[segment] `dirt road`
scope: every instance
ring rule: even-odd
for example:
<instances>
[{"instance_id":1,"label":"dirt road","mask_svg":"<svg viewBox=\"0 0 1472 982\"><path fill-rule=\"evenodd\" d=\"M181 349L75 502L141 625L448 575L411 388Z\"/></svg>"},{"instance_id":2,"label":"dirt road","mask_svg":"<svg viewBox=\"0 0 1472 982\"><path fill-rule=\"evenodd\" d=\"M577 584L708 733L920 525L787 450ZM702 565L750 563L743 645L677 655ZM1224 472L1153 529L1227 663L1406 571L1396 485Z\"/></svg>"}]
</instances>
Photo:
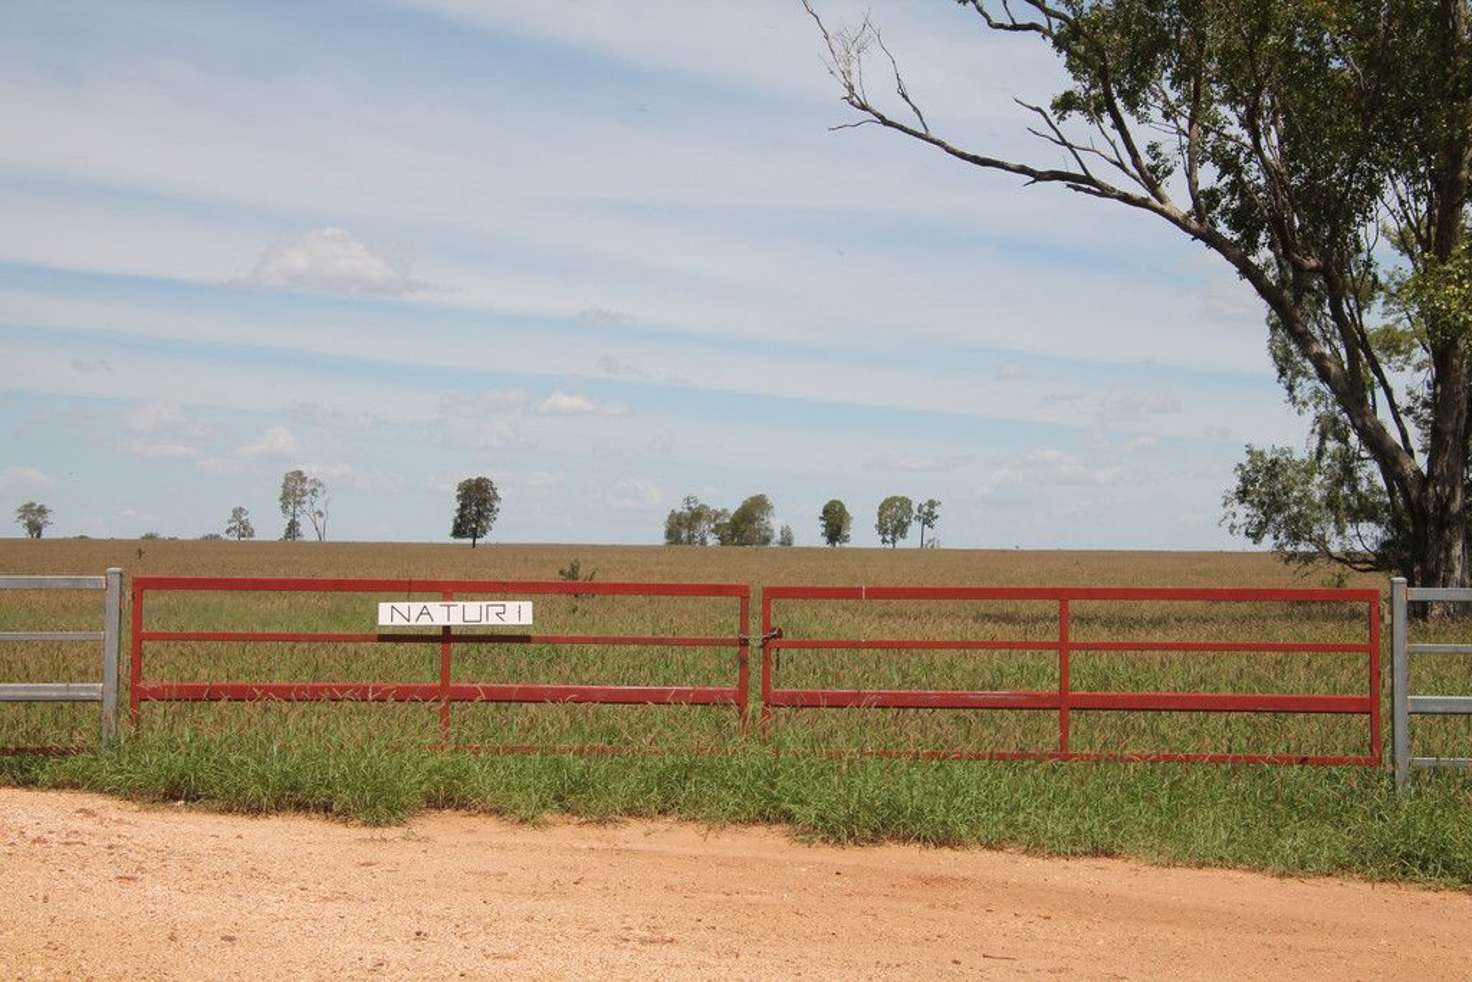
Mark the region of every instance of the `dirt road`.
<instances>
[{"instance_id":1,"label":"dirt road","mask_svg":"<svg viewBox=\"0 0 1472 982\"><path fill-rule=\"evenodd\" d=\"M481 816L430 813L399 829L373 830L302 817L240 818L173 808L147 808L90 795L0 789L0 973L7 977L358 977L533 976L694 977L1057 976L1099 978L1270 976L1357 978L1467 976L1472 948L1472 895L1326 880L1283 880L1247 873L1157 868L1116 860L1052 860L989 851L821 847L796 844L780 831L741 828L716 831L670 822L525 826Z\"/></svg>"}]
</instances>

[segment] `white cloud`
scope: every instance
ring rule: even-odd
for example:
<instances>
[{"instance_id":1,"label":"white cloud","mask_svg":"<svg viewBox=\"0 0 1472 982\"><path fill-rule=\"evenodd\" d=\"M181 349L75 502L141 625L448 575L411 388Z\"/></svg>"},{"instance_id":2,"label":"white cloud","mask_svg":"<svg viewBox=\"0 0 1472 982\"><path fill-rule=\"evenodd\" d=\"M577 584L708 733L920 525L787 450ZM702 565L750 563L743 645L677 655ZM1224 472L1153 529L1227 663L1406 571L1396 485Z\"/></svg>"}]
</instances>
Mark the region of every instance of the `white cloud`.
<instances>
[{"instance_id":1,"label":"white cloud","mask_svg":"<svg viewBox=\"0 0 1472 982\"><path fill-rule=\"evenodd\" d=\"M402 478L398 475L374 469L364 469L344 461L329 462L310 462L301 464L301 468L308 476L320 479L328 486L329 495L337 486L357 491L393 493L402 490L404 483Z\"/></svg>"},{"instance_id":2,"label":"white cloud","mask_svg":"<svg viewBox=\"0 0 1472 982\"><path fill-rule=\"evenodd\" d=\"M988 495L1000 490L1020 487L1067 486L1089 486L1106 487L1120 484L1132 473L1131 469L1117 464L1097 464L1056 448L1044 448L1016 455L989 469L985 480L979 489L981 494Z\"/></svg>"},{"instance_id":3,"label":"white cloud","mask_svg":"<svg viewBox=\"0 0 1472 982\"><path fill-rule=\"evenodd\" d=\"M638 478L629 478L619 482L606 492L605 499L610 506L622 510L633 510L659 507L666 500L663 491L654 481Z\"/></svg>"},{"instance_id":4,"label":"white cloud","mask_svg":"<svg viewBox=\"0 0 1472 982\"><path fill-rule=\"evenodd\" d=\"M1129 440L1125 445L1125 449L1131 452L1149 448L1154 446L1158 443L1158 439L1154 436L1148 435L1142 435Z\"/></svg>"},{"instance_id":5,"label":"white cloud","mask_svg":"<svg viewBox=\"0 0 1472 982\"><path fill-rule=\"evenodd\" d=\"M270 289L323 291L339 293L393 295L409 293L420 287L410 278L408 263L363 243L341 228L330 227L313 231L291 242L268 248L260 258L252 271L242 282L247 285Z\"/></svg>"},{"instance_id":6,"label":"white cloud","mask_svg":"<svg viewBox=\"0 0 1472 982\"><path fill-rule=\"evenodd\" d=\"M361 432L373 430L382 425L384 421L377 413L324 405L310 401L299 401L292 404L287 412L307 425L335 432Z\"/></svg>"},{"instance_id":7,"label":"white cloud","mask_svg":"<svg viewBox=\"0 0 1472 982\"><path fill-rule=\"evenodd\" d=\"M1024 379L1027 375L1020 365L1013 364L1004 364L996 368L993 374L994 381L1015 381Z\"/></svg>"},{"instance_id":8,"label":"white cloud","mask_svg":"<svg viewBox=\"0 0 1472 982\"><path fill-rule=\"evenodd\" d=\"M191 459L203 455L201 444L208 435L208 428L201 422L187 415L179 403L167 401L153 401L136 407L127 413L125 419L128 429L136 434L126 445L129 453L145 459Z\"/></svg>"},{"instance_id":9,"label":"white cloud","mask_svg":"<svg viewBox=\"0 0 1472 982\"><path fill-rule=\"evenodd\" d=\"M0 470L0 488L8 492L20 490L35 490L39 491L50 490L56 487L56 481L48 475L33 466L12 465Z\"/></svg>"},{"instance_id":10,"label":"white cloud","mask_svg":"<svg viewBox=\"0 0 1472 982\"><path fill-rule=\"evenodd\" d=\"M237 453L241 458L287 458L298 453L300 449L298 442L290 430L282 426L274 426L269 428L257 439L240 447Z\"/></svg>"},{"instance_id":11,"label":"white cloud","mask_svg":"<svg viewBox=\"0 0 1472 982\"><path fill-rule=\"evenodd\" d=\"M443 432L453 445L477 450L527 446L530 442L525 423L526 409L531 397L524 389L510 388L475 393L446 395L439 399L436 410Z\"/></svg>"},{"instance_id":12,"label":"white cloud","mask_svg":"<svg viewBox=\"0 0 1472 982\"><path fill-rule=\"evenodd\" d=\"M127 413L126 420L129 429L136 433L151 435L165 433L198 437L204 435L205 427L200 423L187 417L178 402L156 401L140 405Z\"/></svg>"},{"instance_id":13,"label":"white cloud","mask_svg":"<svg viewBox=\"0 0 1472 982\"><path fill-rule=\"evenodd\" d=\"M538 414L546 416L578 416L583 415L614 416L624 414L627 410L620 405L609 403L599 403L583 395L565 393L560 390L556 390L537 405Z\"/></svg>"}]
</instances>

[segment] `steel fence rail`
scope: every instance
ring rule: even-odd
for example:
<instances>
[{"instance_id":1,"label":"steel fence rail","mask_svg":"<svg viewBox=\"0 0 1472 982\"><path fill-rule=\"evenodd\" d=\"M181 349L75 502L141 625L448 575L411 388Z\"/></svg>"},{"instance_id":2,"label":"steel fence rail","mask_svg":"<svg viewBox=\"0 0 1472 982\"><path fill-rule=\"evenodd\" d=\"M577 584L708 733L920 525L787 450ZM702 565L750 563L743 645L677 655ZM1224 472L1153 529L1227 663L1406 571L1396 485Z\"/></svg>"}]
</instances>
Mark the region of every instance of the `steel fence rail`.
<instances>
[{"instance_id":1,"label":"steel fence rail","mask_svg":"<svg viewBox=\"0 0 1472 982\"><path fill-rule=\"evenodd\" d=\"M1031 710L1057 713L1057 747L1046 751L970 750L874 751L878 756L910 756L941 759L1138 761L1379 766L1382 755L1380 687L1380 593L1375 590L1315 589L1217 589L1078 587L968 587L780 586L764 588L761 598L762 670L762 725L765 733L774 709L878 709ZM1368 725L1365 754L1114 752L1077 752L1070 747L1071 713L1075 711L1348 714L1364 716ZM1296 693L1101 692L1074 690L1070 679L1072 653L1195 652L1262 652L1287 654L1355 653L1366 658L1366 688L1361 696ZM1181 641L1168 639L1080 641L1071 637L1072 604L1090 601L1238 602L1331 602L1365 606L1366 640L1343 643L1264 641L1260 642ZM1058 688L1045 691L998 691L781 688L775 677L776 656L783 650L965 651L1027 651L1056 653ZM1018 640L791 638L775 623L774 606L778 601L1041 601L1056 604L1056 633L1052 639Z\"/></svg>"},{"instance_id":2,"label":"steel fence rail","mask_svg":"<svg viewBox=\"0 0 1472 982\"><path fill-rule=\"evenodd\" d=\"M1472 644L1409 643L1409 604L1431 602L1472 603L1472 588L1410 587L1406 578L1396 577L1391 580L1392 615L1392 749L1396 787L1401 791L1408 791L1413 770L1427 768L1472 769L1472 757L1417 757L1412 754L1410 724L1412 715L1443 715L1472 716L1472 695L1415 695L1410 692L1410 656L1414 654L1472 654Z\"/></svg>"},{"instance_id":3,"label":"steel fence rail","mask_svg":"<svg viewBox=\"0 0 1472 982\"><path fill-rule=\"evenodd\" d=\"M130 713L135 725L144 702L226 702L235 701L439 703L442 744L449 745L452 703L570 703L620 705L731 706L737 710L743 734L748 721L750 589L746 584L708 583L653 583L564 581L212 577L147 576L133 578L130 659ZM496 594L736 599L737 631L720 636L459 632L447 626L435 632L159 631L145 626L146 597L152 592L209 592L429 595L451 602L458 596ZM329 643L438 644L439 676L438 682L180 682L145 678L144 652L147 642ZM454 647L471 643L516 645L733 648L737 653L736 677L730 685L603 685L532 683L468 683L451 681Z\"/></svg>"},{"instance_id":4,"label":"steel fence rail","mask_svg":"<svg viewBox=\"0 0 1472 982\"><path fill-rule=\"evenodd\" d=\"M101 647L100 681L93 683L0 683L0 703L100 703L99 737L104 746L116 740L121 626L122 569L108 568L103 576L0 576L0 592L48 590L103 592L102 630L32 631L0 631L0 643L45 642L99 642ZM0 755L65 752L71 748L49 746L0 748Z\"/></svg>"}]
</instances>

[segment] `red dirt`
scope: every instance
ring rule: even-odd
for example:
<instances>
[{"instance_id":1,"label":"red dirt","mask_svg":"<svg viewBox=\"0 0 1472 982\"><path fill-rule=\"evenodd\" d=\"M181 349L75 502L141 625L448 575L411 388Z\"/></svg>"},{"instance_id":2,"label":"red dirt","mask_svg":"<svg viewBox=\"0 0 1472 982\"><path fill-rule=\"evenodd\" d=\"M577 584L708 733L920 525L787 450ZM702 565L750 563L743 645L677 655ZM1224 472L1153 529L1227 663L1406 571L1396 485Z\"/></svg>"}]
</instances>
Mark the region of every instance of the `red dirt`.
<instances>
[{"instance_id":1,"label":"red dirt","mask_svg":"<svg viewBox=\"0 0 1472 982\"><path fill-rule=\"evenodd\" d=\"M1043 859L1005 852L904 847L839 848L798 844L778 830L743 828L716 830L667 821L589 825L560 820L536 828L481 816L433 812L396 829L373 830L299 816L243 818L176 808L149 808L92 795L0 789L0 973L8 977L513 976L715 977L1058 976L1098 978L1266 976L1357 978L1466 976L1465 953L1472 948L1472 895L1325 879L1295 880L1242 872L1153 867L1128 861Z\"/></svg>"}]
</instances>

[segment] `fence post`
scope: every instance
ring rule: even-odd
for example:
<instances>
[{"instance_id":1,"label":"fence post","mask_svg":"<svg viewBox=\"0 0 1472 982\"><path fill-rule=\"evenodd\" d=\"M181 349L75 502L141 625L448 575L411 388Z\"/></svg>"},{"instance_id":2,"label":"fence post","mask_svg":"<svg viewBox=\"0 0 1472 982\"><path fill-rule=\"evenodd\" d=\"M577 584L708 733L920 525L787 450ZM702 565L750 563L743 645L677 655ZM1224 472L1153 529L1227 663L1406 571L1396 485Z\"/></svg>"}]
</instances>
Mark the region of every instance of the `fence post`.
<instances>
[{"instance_id":1,"label":"fence post","mask_svg":"<svg viewBox=\"0 0 1472 982\"><path fill-rule=\"evenodd\" d=\"M105 748L117 739L117 717L120 646L122 569L110 566L106 571L104 601L102 656L101 722L100 727L101 742Z\"/></svg>"},{"instance_id":2,"label":"fence post","mask_svg":"<svg viewBox=\"0 0 1472 982\"><path fill-rule=\"evenodd\" d=\"M1410 778L1409 685L1407 605L1407 580L1401 576L1391 579L1392 615L1392 736L1395 783L1398 791L1406 791Z\"/></svg>"}]
</instances>

